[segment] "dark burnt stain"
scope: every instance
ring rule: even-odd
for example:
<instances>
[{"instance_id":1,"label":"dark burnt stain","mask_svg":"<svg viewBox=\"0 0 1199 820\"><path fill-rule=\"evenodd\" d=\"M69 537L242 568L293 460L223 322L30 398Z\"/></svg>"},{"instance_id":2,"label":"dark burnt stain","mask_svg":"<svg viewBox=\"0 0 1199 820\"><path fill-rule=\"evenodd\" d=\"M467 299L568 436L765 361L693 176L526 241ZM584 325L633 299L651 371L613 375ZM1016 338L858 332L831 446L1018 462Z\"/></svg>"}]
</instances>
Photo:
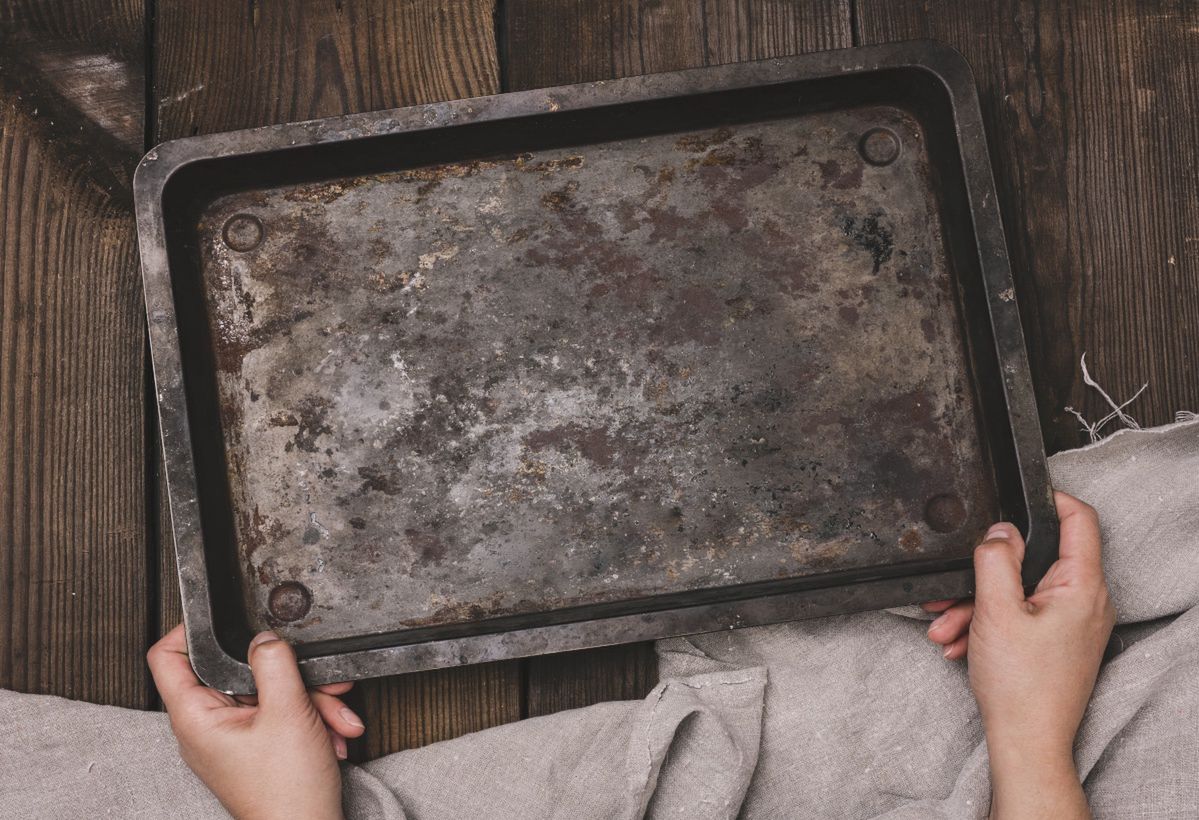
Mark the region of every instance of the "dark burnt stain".
<instances>
[{"instance_id":1,"label":"dark burnt stain","mask_svg":"<svg viewBox=\"0 0 1199 820\"><path fill-rule=\"evenodd\" d=\"M666 320L651 333L651 337L658 336L671 343L694 342L704 346L716 346L720 341L723 321L726 315L724 302L709 288L697 286L685 286L677 289L673 295L674 304Z\"/></svg>"},{"instance_id":2,"label":"dark burnt stain","mask_svg":"<svg viewBox=\"0 0 1199 820\"><path fill-rule=\"evenodd\" d=\"M938 337L937 327L934 321L928 317L920 319L920 327L925 341L931 344L935 343Z\"/></svg>"},{"instance_id":3,"label":"dark burnt stain","mask_svg":"<svg viewBox=\"0 0 1199 820\"><path fill-rule=\"evenodd\" d=\"M881 484L899 488L922 485L925 478L908 456L898 450L885 450L874 454L872 473Z\"/></svg>"},{"instance_id":4,"label":"dark burnt stain","mask_svg":"<svg viewBox=\"0 0 1199 820\"><path fill-rule=\"evenodd\" d=\"M674 142L677 150L695 153L701 153L713 147L727 142L733 137L733 133L730 129L723 127L711 133L683 135Z\"/></svg>"},{"instance_id":5,"label":"dark burnt stain","mask_svg":"<svg viewBox=\"0 0 1199 820\"><path fill-rule=\"evenodd\" d=\"M735 203L728 200L719 200L711 205L711 212L733 233L739 232L747 228L750 223L745 207L742 203Z\"/></svg>"},{"instance_id":6,"label":"dark burnt stain","mask_svg":"<svg viewBox=\"0 0 1199 820\"><path fill-rule=\"evenodd\" d=\"M275 317L252 328L244 336L234 336L215 333L214 356L217 370L223 373L239 373L245 356L252 351L264 346L277 337L290 335L295 324L312 316L311 311L301 310L290 316L281 316Z\"/></svg>"},{"instance_id":7,"label":"dark burnt stain","mask_svg":"<svg viewBox=\"0 0 1199 820\"><path fill-rule=\"evenodd\" d=\"M937 422L933 399L925 389L915 389L877 401L872 406L872 410L881 423L908 426L936 434L941 432L941 428Z\"/></svg>"},{"instance_id":8,"label":"dark burnt stain","mask_svg":"<svg viewBox=\"0 0 1199 820\"><path fill-rule=\"evenodd\" d=\"M681 215L672 207L665 208L651 207L645 210L652 228L647 240L651 243L657 243L665 240L674 241L687 232L700 230L704 219L695 220Z\"/></svg>"},{"instance_id":9,"label":"dark burnt stain","mask_svg":"<svg viewBox=\"0 0 1199 820\"><path fill-rule=\"evenodd\" d=\"M864 170L864 164L860 162L854 162L848 170L843 170L840 161L833 159L814 163L819 167L821 175L821 189L832 188L838 190L849 190L861 187Z\"/></svg>"},{"instance_id":10,"label":"dark burnt stain","mask_svg":"<svg viewBox=\"0 0 1199 820\"><path fill-rule=\"evenodd\" d=\"M347 521L351 527L356 530L364 530L368 523L361 517L354 516Z\"/></svg>"},{"instance_id":11,"label":"dark burnt stain","mask_svg":"<svg viewBox=\"0 0 1199 820\"><path fill-rule=\"evenodd\" d=\"M544 207L558 211L568 210L574 206L574 195L577 191L579 186L577 181L572 180L564 186L558 189L547 192L541 196L541 202Z\"/></svg>"},{"instance_id":12,"label":"dark burnt stain","mask_svg":"<svg viewBox=\"0 0 1199 820\"><path fill-rule=\"evenodd\" d=\"M885 220L884 213L879 209L861 217L846 214L842 216L840 225L844 234L858 246L869 253L873 261L873 273L878 274L881 266L891 259L894 247L893 229Z\"/></svg>"},{"instance_id":13,"label":"dark burnt stain","mask_svg":"<svg viewBox=\"0 0 1199 820\"><path fill-rule=\"evenodd\" d=\"M364 489L383 493L390 496L398 495L404 491L407 485L399 471L393 468L376 465L366 465L358 468L358 475L364 479Z\"/></svg>"},{"instance_id":14,"label":"dark burnt stain","mask_svg":"<svg viewBox=\"0 0 1199 820\"><path fill-rule=\"evenodd\" d=\"M244 506L239 513L241 524L239 535L242 557L248 561L258 548L269 542L278 542L285 536L285 530L281 522L261 512L259 507L256 503L251 512L247 516Z\"/></svg>"},{"instance_id":15,"label":"dark burnt stain","mask_svg":"<svg viewBox=\"0 0 1199 820\"><path fill-rule=\"evenodd\" d=\"M404 531L405 538L421 564L438 564L445 560L447 553L447 545L435 534L407 527Z\"/></svg>"},{"instance_id":16,"label":"dark burnt stain","mask_svg":"<svg viewBox=\"0 0 1199 820\"><path fill-rule=\"evenodd\" d=\"M765 388L756 393L753 402L754 406L767 413L778 413L789 410L795 405L796 399L794 393L778 385Z\"/></svg>"},{"instance_id":17,"label":"dark burnt stain","mask_svg":"<svg viewBox=\"0 0 1199 820\"><path fill-rule=\"evenodd\" d=\"M631 233L637 230L641 227L642 221L639 217L640 209L635 203L627 200L623 200L617 204L614 211L617 221L621 229L625 233Z\"/></svg>"},{"instance_id":18,"label":"dark burnt stain","mask_svg":"<svg viewBox=\"0 0 1199 820\"><path fill-rule=\"evenodd\" d=\"M676 173L675 169L670 166L664 166L658 171L657 179L660 184L669 184L675 179Z\"/></svg>"},{"instance_id":19,"label":"dark burnt stain","mask_svg":"<svg viewBox=\"0 0 1199 820\"><path fill-rule=\"evenodd\" d=\"M851 325L856 324L859 320L859 315L858 311L855 307L843 305L838 308L838 314L842 320Z\"/></svg>"},{"instance_id":20,"label":"dark burnt stain","mask_svg":"<svg viewBox=\"0 0 1199 820\"><path fill-rule=\"evenodd\" d=\"M313 545L319 543L321 539L321 532L315 527L308 527L305 531L302 537L302 543L309 545Z\"/></svg>"},{"instance_id":21,"label":"dark burnt stain","mask_svg":"<svg viewBox=\"0 0 1199 820\"><path fill-rule=\"evenodd\" d=\"M774 311L774 303L766 299L755 298L751 292L744 288L737 295L725 300L724 304L728 310L728 317L736 321L740 321L754 317L766 317Z\"/></svg>"},{"instance_id":22,"label":"dark burnt stain","mask_svg":"<svg viewBox=\"0 0 1199 820\"><path fill-rule=\"evenodd\" d=\"M297 431L286 447L290 449L292 445L302 451L312 453L320 451L315 441L321 436L332 434L333 430L327 417L332 407L332 401L322 396L313 395L304 398L296 409Z\"/></svg>"},{"instance_id":23,"label":"dark burnt stain","mask_svg":"<svg viewBox=\"0 0 1199 820\"><path fill-rule=\"evenodd\" d=\"M604 427L586 427L579 425L563 425L545 430L534 431L523 438L523 444L534 451L549 449L564 453L575 451L599 467L604 468L612 467L617 458L627 455L617 449L616 443Z\"/></svg>"}]
</instances>

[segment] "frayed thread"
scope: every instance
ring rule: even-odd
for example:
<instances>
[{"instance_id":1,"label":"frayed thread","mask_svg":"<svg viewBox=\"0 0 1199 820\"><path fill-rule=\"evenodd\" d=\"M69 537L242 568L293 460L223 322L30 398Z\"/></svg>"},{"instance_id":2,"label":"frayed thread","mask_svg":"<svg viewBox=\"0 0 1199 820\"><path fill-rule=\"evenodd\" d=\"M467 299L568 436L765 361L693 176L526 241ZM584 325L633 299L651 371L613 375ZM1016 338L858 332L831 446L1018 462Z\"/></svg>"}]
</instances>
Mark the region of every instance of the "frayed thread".
<instances>
[{"instance_id":1,"label":"frayed thread","mask_svg":"<svg viewBox=\"0 0 1199 820\"><path fill-rule=\"evenodd\" d=\"M1105 390L1093 380L1089 372L1085 360L1087 354L1083 353L1080 362L1084 383L1097 391L1113 410L1096 422L1091 423L1078 411L1072 407L1067 406L1065 410L1075 416L1089 436L1091 443L1095 443L1104 438L1099 431L1113 420L1118 420L1128 429L1141 429L1141 425L1135 419L1125 412L1125 408L1138 398L1148 387L1148 383L1143 384L1132 397L1118 405ZM1190 419L1196 416L1192 411L1179 411L1175 420L1184 420L1184 414L1189 414Z\"/></svg>"},{"instance_id":2,"label":"frayed thread","mask_svg":"<svg viewBox=\"0 0 1199 820\"><path fill-rule=\"evenodd\" d=\"M1180 423L1194 421L1199 418L1199 413L1187 410L1181 410L1176 412L1175 417L1175 422Z\"/></svg>"}]
</instances>

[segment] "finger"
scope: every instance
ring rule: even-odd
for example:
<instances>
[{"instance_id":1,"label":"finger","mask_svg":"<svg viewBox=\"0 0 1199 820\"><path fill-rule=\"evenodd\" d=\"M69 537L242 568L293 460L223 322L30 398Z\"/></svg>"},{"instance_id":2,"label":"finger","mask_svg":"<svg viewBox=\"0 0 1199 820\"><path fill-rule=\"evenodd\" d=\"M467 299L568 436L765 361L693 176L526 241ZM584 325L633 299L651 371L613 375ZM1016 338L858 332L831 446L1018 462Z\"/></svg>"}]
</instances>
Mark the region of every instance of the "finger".
<instances>
[{"instance_id":1,"label":"finger","mask_svg":"<svg viewBox=\"0 0 1199 820\"><path fill-rule=\"evenodd\" d=\"M998 522L990 527L984 537L983 542L1000 539L1009 541L1015 549L1018 560L1022 563L1025 552L1025 543L1019 529L1009 522Z\"/></svg>"},{"instance_id":2,"label":"finger","mask_svg":"<svg viewBox=\"0 0 1199 820\"><path fill-rule=\"evenodd\" d=\"M248 661L254 678L260 708L265 712L281 714L286 713L297 714L310 707L308 693L300 674L295 654L291 646L270 632L262 632L252 640L248 652Z\"/></svg>"},{"instance_id":3,"label":"finger","mask_svg":"<svg viewBox=\"0 0 1199 820\"><path fill-rule=\"evenodd\" d=\"M151 647L147 654L147 661L155 684L168 712L174 711L181 706L191 692L206 689L194 673L189 660L183 625L178 625Z\"/></svg>"},{"instance_id":4,"label":"finger","mask_svg":"<svg viewBox=\"0 0 1199 820\"><path fill-rule=\"evenodd\" d=\"M969 635L964 635L952 643L944 647L942 653L944 658L951 660L959 660L967 655Z\"/></svg>"},{"instance_id":5,"label":"finger","mask_svg":"<svg viewBox=\"0 0 1199 820\"><path fill-rule=\"evenodd\" d=\"M946 600L932 601L924 603L920 605L923 610L930 613L940 613L957 603L957 599L948 599Z\"/></svg>"},{"instance_id":6,"label":"finger","mask_svg":"<svg viewBox=\"0 0 1199 820\"><path fill-rule=\"evenodd\" d=\"M353 686L353 682L348 681L346 682L338 682L316 686L314 690L337 696L343 695L351 690Z\"/></svg>"},{"instance_id":7,"label":"finger","mask_svg":"<svg viewBox=\"0 0 1199 820\"><path fill-rule=\"evenodd\" d=\"M974 550L975 586L975 604L979 609L990 608L1015 607L1023 603L1025 598L1021 577L1021 566L1024 549L1023 540L1017 530L1009 524L992 527L985 541Z\"/></svg>"},{"instance_id":8,"label":"finger","mask_svg":"<svg viewBox=\"0 0 1199 820\"><path fill-rule=\"evenodd\" d=\"M364 732L365 728L363 721L338 698L319 692L314 692L310 695L313 704L327 727L345 737L358 737Z\"/></svg>"},{"instance_id":9,"label":"finger","mask_svg":"<svg viewBox=\"0 0 1199 820\"><path fill-rule=\"evenodd\" d=\"M345 760L348 756L348 745L345 738L331 729L327 729L333 751L338 760Z\"/></svg>"},{"instance_id":10,"label":"finger","mask_svg":"<svg viewBox=\"0 0 1199 820\"><path fill-rule=\"evenodd\" d=\"M951 644L967 632L973 616L974 606L973 601L967 601L956 605L947 610L939 617L930 624L928 631L929 638L935 642L944 645Z\"/></svg>"},{"instance_id":11,"label":"finger","mask_svg":"<svg viewBox=\"0 0 1199 820\"><path fill-rule=\"evenodd\" d=\"M1060 524L1059 560L1077 562L1082 566L1093 569L1097 572L1101 572L1101 540L1098 517L1094 509L1080 500L1062 492L1055 492L1054 497Z\"/></svg>"}]
</instances>

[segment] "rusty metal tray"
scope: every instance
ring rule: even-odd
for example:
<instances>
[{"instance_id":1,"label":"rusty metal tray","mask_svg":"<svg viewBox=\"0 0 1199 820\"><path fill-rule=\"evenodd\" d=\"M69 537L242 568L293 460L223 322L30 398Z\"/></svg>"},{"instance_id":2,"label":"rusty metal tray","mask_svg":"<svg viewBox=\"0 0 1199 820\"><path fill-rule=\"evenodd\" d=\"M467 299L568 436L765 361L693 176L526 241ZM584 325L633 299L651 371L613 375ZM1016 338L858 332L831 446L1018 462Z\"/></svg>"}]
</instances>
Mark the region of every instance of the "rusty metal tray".
<instances>
[{"instance_id":1,"label":"rusty metal tray","mask_svg":"<svg viewBox=\"0 0 1199 820\"><path fill-rule=\"evenodd\" d=\"M1056 556L1056 525L1016 304L973 81L962 57L937 43L906 43L533 91L172 141L154 148L138 167L135 186L147 308L175 544L192 662L204 682L228 692L252 690L244 651L254 631L271 627L297 645L307 679L317 683L867 609L970 593L970 550L988 523L1003 515L1030 533L1025 581L1035 582Z\"/></svg>"}]
</instances>

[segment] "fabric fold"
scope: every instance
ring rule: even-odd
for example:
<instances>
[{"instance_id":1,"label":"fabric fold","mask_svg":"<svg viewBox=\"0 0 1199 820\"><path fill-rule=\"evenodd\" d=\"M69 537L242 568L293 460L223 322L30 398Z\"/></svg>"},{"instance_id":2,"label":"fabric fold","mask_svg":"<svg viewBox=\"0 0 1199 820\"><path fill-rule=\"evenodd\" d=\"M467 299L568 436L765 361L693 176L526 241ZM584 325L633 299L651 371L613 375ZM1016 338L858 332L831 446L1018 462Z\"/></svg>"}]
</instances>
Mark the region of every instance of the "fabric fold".
<instances>
[{"instance_id":1,"label":"fabric fold","mask_svg":"<svg viewBox=\"0 0 1199 820\"><path fill-rule=\"evenodd\" d=\"M501 726L461 738L397 754L366 764L363 772L388 786L411 820L466 820L470 818L635 818L671 815L698 818L736 817L757 762L766 674L760 667L662 681L644 701L603 704Z\"/></svg>"}]
</instances>

